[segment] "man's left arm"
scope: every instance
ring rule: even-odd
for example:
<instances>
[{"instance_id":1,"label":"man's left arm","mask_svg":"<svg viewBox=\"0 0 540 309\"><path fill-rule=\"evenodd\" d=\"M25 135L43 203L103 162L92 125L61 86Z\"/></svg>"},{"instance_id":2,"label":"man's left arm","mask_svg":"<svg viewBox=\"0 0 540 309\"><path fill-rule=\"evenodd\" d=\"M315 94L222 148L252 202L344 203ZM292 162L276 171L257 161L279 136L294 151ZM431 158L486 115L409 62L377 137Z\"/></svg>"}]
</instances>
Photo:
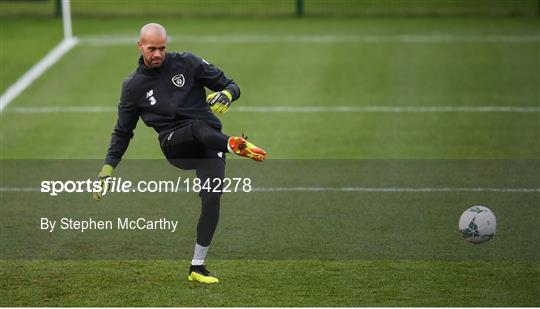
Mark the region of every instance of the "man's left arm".
<instances>
[{"instance_id":1,"label":"man's left arm","mask_svg":"<svg viewBox=\"0 0 540 309\"><path fill-rule=\"evenodd\" d=\"M223 113L229 110L231 103L240 97L240 90L237 84L231 79L225 76L224 72L212 64L203 59L199 58L198 77L204 86L215 92L208 95L207 102L212 110L217 113Z\"/></svg>"}]
</instances>

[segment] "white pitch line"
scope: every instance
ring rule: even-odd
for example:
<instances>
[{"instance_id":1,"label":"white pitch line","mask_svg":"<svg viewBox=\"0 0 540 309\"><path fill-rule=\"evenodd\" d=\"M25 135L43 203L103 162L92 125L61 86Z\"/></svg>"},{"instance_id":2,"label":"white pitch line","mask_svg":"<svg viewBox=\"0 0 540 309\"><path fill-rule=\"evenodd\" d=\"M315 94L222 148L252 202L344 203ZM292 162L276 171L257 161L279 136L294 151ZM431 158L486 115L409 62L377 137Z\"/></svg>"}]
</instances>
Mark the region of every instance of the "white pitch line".
<instances>
[{"instance_id":1,"label":"white pitch line","mask_svg":"<svg viewBox=\"0 0 540 309\"><path fill-rule=\"evenodd\" d=\"M188 43L223 43L227 44L240 43L301 43L324 44L349 43L460 43L533 43L540 42L540 37L537 35L503 35L479 35L437 34L424 34L372 35L368 34L364 35L266 35L262 34L258 35L239 35L229 34L225 36L217 35L203 35L193 36L189 35L181 36L169 36L169 42ZM85 44L98 46L109 45L133 45L137 41L137 37L131 36L86 36L81 38L81 42Z\"/></svg>"},{"instance_id":2,"label":"white pitch line","mask_svg":"<svg viewBox=\"0 0 540 309\"><path fill-rule=\"evenodd\" d=\"M1 189L0 187L0 192L40 192L40 188L24 187L2 187Z\"/></svg>"},{"instance_id":3,"label":"white pitch line","mask_svg":"<svg viewBox=\"0 0 540 309\"><path fill-rule=\"evenodd\" d=\"M232 111L236 112L257 113L540 113L540 107L528 106L270 106L266 107L262 106L240 106L233 107ZM22 113L108 113L117 111L117 107L97 106L45 106L43 107L16 107L8 109L7 112Z\"/></svg>"},{"instance_id":4,"label":"white pitch line","mask_svg":"<svg viewBox=\"0 0 540 309\"><path fill-rule=\"evenodd\" d=\"M424 113L447 112L519 112L523 113L540 112L540 107L524 106L519 107L517 106L326 106L270 106L268 107L238 107L233 110L235 111L248 112L256 112L299 113L343 112L347 113L352 112L370 113L371 112L396 113Z\"/></svg>"},{"instance_id":5,"label":"white pitch line","mask_svg":"<svg viewBox=\"0 0 540 309\"><path fill-rule=\"evenodd\" d=\"M46 106L44 107L16 107L8 109L7 112L22 113L105 113L117 111L117 107L97 106Z\"/></svg>"},{"instance_id":6,"label":"white pitch line","mask_svg":"<svg viewBox=\"0 0 540 309\"><path fill-rule=\"evenodd\" d=\"M258 192L524 192L540 192L540 188L414 188L384 187L276 187L274 188L254 188L253 191Z\"/></svg>"},{"instance_id":7,"label":"white pitch line","mask_svg":"<svg viewBox=\"0 0 540 309\"><path fill-rule=\"evenodd\" d=\"M404 187L258 187L260 188L254 187L251 192L369 192L384 193L407 192L415 193L428 192L495 192L518 193L540 193L540 188L460 188L442 187L444 188L426 187L422 188ZM0 187L0 192L40 192L40 188L26 187Z\"/></svg>"},{"instance_id":8,"label":"white pitch line","mask_svg":"<svg viewBox=\"0 0 540 309\"><path fill-rule=\"evenodd\" d=\"M0 98L0 112L14 99L21 93L35 80L40 76L50 67L60 59L61 57L78 44L79 40L73 37L71 38L65 39L61 42L42 59L37 63L2 94Z\"/></svg>"}]
</instances>

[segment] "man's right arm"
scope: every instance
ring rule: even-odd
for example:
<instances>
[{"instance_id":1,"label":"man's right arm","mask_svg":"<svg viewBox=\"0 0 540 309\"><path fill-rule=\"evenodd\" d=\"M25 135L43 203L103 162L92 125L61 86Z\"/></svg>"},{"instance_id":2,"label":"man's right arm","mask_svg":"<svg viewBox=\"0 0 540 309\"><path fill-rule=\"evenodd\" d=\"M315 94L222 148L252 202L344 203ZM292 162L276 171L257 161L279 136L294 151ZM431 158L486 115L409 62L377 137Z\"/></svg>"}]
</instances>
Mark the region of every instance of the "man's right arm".
<instances>
[{"instance_id":1,"label":"man's right arm","mask_svg":"<svg viewBox=\"0 0 540 309\"><path fill-rule=\"evenodd\" d=\"M114 168L117 166L128 147L130 140L133 136L133 130L135 129L139 116L139 112L134 102L130 97L127 81L123 83L121 98L118 107L118 116L116 125L112 133L110 145L105 160L105 164L112 166Z\"/></svg>"},{"instance_id":2,"label":"man's right arm","mask_svg":"<svg viewBox=\"0 0 540 309\"><path fill-rule=\"evenodd\" d=\"M116 125L112 133L110 145L105 159L105 163L102 168L98 176L102 188L105 188L107 178L112 177L112 173L115 167L117 166L128 147L130 140L133 136L133 130L135 129L139 116L139 112L136 107L129 94L129 90L127 86L127 80L123 84L121 98L118 107L118 115ZM102 198L103 191L102 191L92 193L94 200L98 201Z\"/></svg>"}]
</instances>

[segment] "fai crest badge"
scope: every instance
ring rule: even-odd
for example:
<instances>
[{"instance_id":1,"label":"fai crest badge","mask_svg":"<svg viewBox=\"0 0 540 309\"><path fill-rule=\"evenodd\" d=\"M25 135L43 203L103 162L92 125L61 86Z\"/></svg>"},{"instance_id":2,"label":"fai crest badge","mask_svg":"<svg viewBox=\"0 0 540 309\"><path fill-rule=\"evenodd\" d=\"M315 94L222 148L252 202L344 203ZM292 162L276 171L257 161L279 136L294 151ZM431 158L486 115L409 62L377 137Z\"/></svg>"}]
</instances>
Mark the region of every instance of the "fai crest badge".
<instances>
[{"instance_id":1,"label":"fai crest badge","mask_svg":"<svg viewBox=\"0 0 540 309\"><path fill-rule=\"evenodd\" d=\"M184 78L183 74L178 74L174 76L173 75L172 80L171 78L173 84L178 87L183 87L185 82L185 78Z\"/></svg>"}]
</instances>

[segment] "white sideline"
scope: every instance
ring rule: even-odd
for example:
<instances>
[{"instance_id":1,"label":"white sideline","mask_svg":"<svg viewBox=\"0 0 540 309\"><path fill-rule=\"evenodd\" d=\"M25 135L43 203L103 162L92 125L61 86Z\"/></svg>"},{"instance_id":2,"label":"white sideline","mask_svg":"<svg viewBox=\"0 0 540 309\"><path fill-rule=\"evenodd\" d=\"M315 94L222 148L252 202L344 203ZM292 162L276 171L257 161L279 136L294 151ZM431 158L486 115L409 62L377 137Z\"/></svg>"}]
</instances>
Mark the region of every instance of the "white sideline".
<instances>
[{"instance_id":1,"label":"white sideline","mask_svg":"<svg viewBox=\"0 0 540 309\"><path fill-rule=\"evenodd\" d=\"M79 43L79 38L71 37L63 40L42 59L37 63L4 92L0 98L0 112L15 98L21 93L35 80L40 76L51 66L58 61L61 57Z\"/></svg>"},{"instance_id":2,"label":"white sideline","mask_svg":"<svg viewBox=\"0 0 540 309\"><path fill-rule=\"evenodd\" d=\"M422 192L540 192L540 188L410 188L388 187L275 187L273 188L254 188L253 191L258 192L417 192L415 193Z\"/></svg>"},{"instance_id":3,"label":"white sideline","mask_svg":"<svg viewBox=\"0 0 540 309\"><path fill-rule=\"evenodd\" d=\"M407 192L415 193L428 192L496 192L519 193L531 193L540 192L540 188L452 188L448 187L438 188L428 187L422 188L400 187L260 187L256 187L251 191L256 192L371 192L384 193ZM0 192L40 192L40 188L26 187L1 187Z\"/></svg>"},{"instance_id":4,"label":"white sideline","mask_svg":"<svg viewBox=\"0 0 540 309\"><path fill-rule=\"evenodd\" d=\"M404 34L372 35L368 34L364 35L267 35L263 34L257 35L239 35L229 34L225 36L215 35L203 35L193 36L189 35L181 36L168 36L169 42L190 43L313 43L324 44L347 43L533 43L540 42L540 37L537 35L470 35L448 34ZM111 45L134 45L138 38L134 36L105 36L87 36L81 37L81 43L85 44L98 46Z\"/></svg>"},{"instance_id":5,"label":"white sideline","mask_svg":"<svg viewBox=\"0 0 540 309\"><path fill-rule=\"evenodd\" d=\"M495 112L502 113L540 113L540 107L528 106L270 106L266 107L262 106L240 106L233 107L231 111L236 112L259 113L447 113L451 112L458 113L491 113ZM10 108L7 112L22 113L107 113L116 111L117 107L97 106L45 106L43 107L18 107Z\"/></svg>"}]
</instances>

